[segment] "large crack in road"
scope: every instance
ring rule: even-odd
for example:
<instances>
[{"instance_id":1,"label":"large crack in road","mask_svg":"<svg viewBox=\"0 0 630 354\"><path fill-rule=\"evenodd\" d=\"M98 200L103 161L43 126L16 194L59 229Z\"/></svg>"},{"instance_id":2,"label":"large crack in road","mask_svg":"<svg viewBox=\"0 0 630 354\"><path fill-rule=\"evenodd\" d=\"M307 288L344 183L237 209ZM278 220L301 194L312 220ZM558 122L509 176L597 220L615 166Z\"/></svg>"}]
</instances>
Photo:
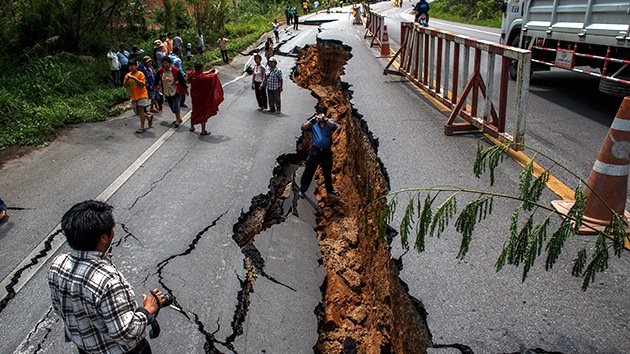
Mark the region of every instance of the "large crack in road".
<instances>
[{"instance_id":1,"label":"large crack in road","mask_svg":"<svg viewBox=\"0 0 630 354\"><path fill-rule=\"evenodd\" d=\"M351 57L351 48L336 40L317 39L317 44L304 47L300 53L293 79L299 86L309 89L321 104L328 108L329 115L340 124L333 145L333 174L335 188L342 193L339 199L325 199L322 176L318 175L317 229L323 264L327 275L322 288L323 300L316 310L319 320L319 339L313 350L317 353L426 353L428 349L451 348L466 354L473 354L472 348L464 344L434 344L427 322L427 312L422 302L409 294L408 285L398 277L403 265L402 258L392 259L389 246L397 232L388 226L387 244L378 241L377 207L367 208L370 203L390 190L387 172L378 155L378 141L370 131L365 120L351 104L352 92L349 85L340 80L345 64ZM520 353L552 353L540 348L522 349Z\"/></svg>"},{"instance_id":2,"label":"large crack in road","mask_svg":"<svg viewBox=\"0 0 630 354\"><path fill-rule=\"evenodd\" d=\"M426 313L420 301L409 296L405 284L399 279L398 264L391 259L389 245L378 242L375 208L367 209L368 204L389 191L389 180L385 169L378 155L378 141L369 130L366 122L351 103L352 92L348 84L340 81L345 64L351 57L351 48L339 41L318 39L316 44L303 48L293 80L302 87L309 89L322 105L328 108L329 115L339 123L340 128L336 134L332 148L334 185L341 195L338 200L324 198L320 180L318 191L317 226L323 264L327 274L325 282L322 286L323 300L317 312L319 316L319 337L314 349L316 353L338 353L342 352L373 353L424 353L432 344L431 336L426 323Z\"/></svg>"},{"instance_id":3,"label":"large crack in road","mask_svg":"<svg viewBox=\"0 0 630 354\"><path fill-rule=\"evenodd\" d=\"M407 353L425 352L431 345L431 336L426 325L426 313L421 302L409 296L406 285L398 277L398 264L391 259L388 245L379 243L374 223L369 221L367 234L364 228L364 211L368 204L389 190L389 183L385 169L377 154L378 141L373 137L361 115L350 104L351 93L348 85L340 82L339 78L350 55L350 48L337 41L318 39L318 44L298 50L300 56L292 76L297 84L310 90L340 126L333 149L335 155L334 174L336 189L341 190L342 198L324 198L319 187L317 193L317 234L327 275L322 287L322 303L313 311L318 315L319 339L313 348L316 353L386 353L390 352ZM260 275L285 287L264 271L265 263L254 243L255 237L272 226L284 222L289 213L296 214L297 192L296 171L304 162L310 147L308 136L301 136L296 143L296 153L282 155L278 158L267 192L253 197L248 211L242 213L233 229L233 238L243 252L244 279L239 278L241 288L237 295L237 304L231 325L232 333L221 344L235 352L233 341L242 334L255 282ZM203 330L207 340L205 353L216 353L214 335ZM321 175L315 177L322 186Z\"/></svg>"}]
</instances>

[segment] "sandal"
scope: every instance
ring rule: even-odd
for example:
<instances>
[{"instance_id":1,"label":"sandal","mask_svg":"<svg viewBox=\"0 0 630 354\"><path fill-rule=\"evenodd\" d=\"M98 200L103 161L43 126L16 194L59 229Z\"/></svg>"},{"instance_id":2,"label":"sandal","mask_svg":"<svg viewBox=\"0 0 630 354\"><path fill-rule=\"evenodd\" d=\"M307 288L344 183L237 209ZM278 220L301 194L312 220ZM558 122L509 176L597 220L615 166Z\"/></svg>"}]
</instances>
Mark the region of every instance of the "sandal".
<instances>
[{"instance_id":1,"label":"sandal","mask_svg":"<svg viewBox=\"0 0 630 354\"><path fill-rule=\"evenodd\" d=\"M178 128L180 126L180 122L176 121L173 122L175 128Z\"/></svg>"},{"instance_id":2,"label":"sandal","mask_svg":"<svg viewBox=\"0 0 630 354\"><path fill-rule=\"evenodd\" d=\"M153 114L149 115L148 120L148 127L151 128L152 128L153 124L153 115L151 115Z\"/></svg>"},{"instance_id":3,"label":"sandal","mask_svg":"<svg viewBox=\"0 0 630 354\"><path fill-rule=\"evenodd\" d=\"M194 132L195 130L194 126L191 126L189 129L190 132Z\"/></svg>"},{"instance_id":4,"label":"sandal","mask_svg":"<svg viewBox=\"0 0 630 354\"><path fill-rule=\"evenodd\" d=\"M142 133L146 130L142 128L140 128L134 132L140 134Z\"/></svg>"},{"instance_id":5,"label":"sandal","mask_svg":"<svg viewBox=\"0 0 630 354\"><path fill-rule=\"evenodd\" d=\"M204 136L206 135L210 135L210 132L208 131L202 131L200 135Z\"/></svg>"}]
</instances>

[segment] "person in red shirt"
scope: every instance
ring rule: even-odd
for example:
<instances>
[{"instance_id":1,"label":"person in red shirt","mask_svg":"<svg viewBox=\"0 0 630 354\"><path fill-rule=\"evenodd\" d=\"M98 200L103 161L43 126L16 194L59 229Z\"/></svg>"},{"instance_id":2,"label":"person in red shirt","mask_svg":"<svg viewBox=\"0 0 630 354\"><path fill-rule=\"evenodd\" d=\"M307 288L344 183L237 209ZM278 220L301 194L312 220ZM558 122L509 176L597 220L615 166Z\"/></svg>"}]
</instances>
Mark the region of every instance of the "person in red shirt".
<instances>
[{"instance_id":1,"label":"person in red shirt","mask_svg":"<svg viewBox=\"0 0 630 354\"><path fill-rule=\"evenodd\" d=\"M146 85L145 76L142 72L138 70L138 61L129 61L128 66L130 72L125 77L123 82L124 86L130 89L131 102L135 112L140 116L140 128L135 132L139 134L145 132L145 120L148 120L148 126L152 128L153 118L150 114L147 118L146 107L151 106Z\"/></svg>"}]
</instances>

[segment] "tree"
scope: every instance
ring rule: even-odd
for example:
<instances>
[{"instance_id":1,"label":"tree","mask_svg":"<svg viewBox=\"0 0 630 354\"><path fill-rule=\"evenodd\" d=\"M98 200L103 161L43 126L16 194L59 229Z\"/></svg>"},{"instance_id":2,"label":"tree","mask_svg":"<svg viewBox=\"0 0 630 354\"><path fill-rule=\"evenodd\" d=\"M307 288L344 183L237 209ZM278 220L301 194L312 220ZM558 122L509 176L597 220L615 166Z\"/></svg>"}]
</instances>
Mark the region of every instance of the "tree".
<instances>
[{"instance_id":1,"label":"tree","mask_svg":"<svg viewBox=\"0 0 630 354\"><path fill-rule=\"evenodd\" d=\"M2 30L2 37L11 47L20 50L38 45L54 45L55 49L77 53L81 52L88 53L102 51L109 41L124 31L125 27L122 14L127 7L128 0L33 0L29 1L12 1L5 9L2 15L4 26Z\"/></svg>"},{"instance_id":2,"label":"tree","mask_svg":"<svg viewBox=\"0 0 630 354\"><path fill-rule=\"evenodd\" d=\"M196 28L202 30L210 30L215 33L224 31L225 23L229 1L227 0L187 0L188 4L192 6L193 10L193 16Z\"/></svg>"},{"instance_id":3,"label":"tree","mask_svg":"<svg viewBox=\"0 0 630 354\"><path fill-rule=\"evenodd\" d=\"M526 280L528 273L538 257L545 253L545 270L551 270L558 259L566 242L575 236L582 225L586 200L582 186L590 188L580 177L552 158L533 148L522 146L568 172L578 180L578 185L575 189L575 203L566 216L539 202L549 176L548 169L534 177L533 159L525 166L519 177L518 196L490 191L475 190L457 187L442 187L414 188L396 191L381 197L369 204L378 208L377 219L380 242L385 242L388 227L396 213L399 195L412 194L405 206L399 229L402 247L409 250L409 241L415 231L414 249L423 253L427 235L440 237L454 218L455 229L462 237L457 258L464 259L472 242L475 226L492 214L494 198L504 198L518 202L511 218L509 235L495 264L496 271L500 271L506 264L523 268L522 281ZM610 224L602 231L593 230L597 235L593 249L590 253L586 246L578 252L573 262L572 276L583 278L582 290L586 291L598 273L607 270L611 248L615 256L621 257L625 242L630 240L625 230L628 225L622 216L609 208L612 213ZM477 178L489 170L491 188L494 184L494 171L504 161L507 154L515 145L498 145L483 149L480 142L474 164L474 173ZM475 197L459 211L457 201L461 195L471 195ZM550 230L551 219L555 214L563 216L563 220L555 230ZM436 206L439 194L447 194L446 198ZM385 199L390 199L386 204L381 203ZM602 199L594 192L595 197Z\"/></svg>"}]
</instances>

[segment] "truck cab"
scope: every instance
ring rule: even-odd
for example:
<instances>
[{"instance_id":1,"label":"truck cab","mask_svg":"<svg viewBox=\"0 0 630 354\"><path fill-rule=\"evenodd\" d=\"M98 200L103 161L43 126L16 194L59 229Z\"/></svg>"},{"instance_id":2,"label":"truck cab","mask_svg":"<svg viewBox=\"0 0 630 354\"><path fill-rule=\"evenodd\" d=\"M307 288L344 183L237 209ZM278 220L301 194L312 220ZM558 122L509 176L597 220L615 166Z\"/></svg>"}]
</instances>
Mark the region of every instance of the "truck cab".
<instances>
[{"instance_id":1,"label":"truck cab","mask_svg":"<svg viewBox=\"0 0 630 354\"><path fill-rule=\"evenodd\" d=\"M519 46L519 39L522 25L525 2L524 0L508 0L503 3L503 14L501 32L500 43L517 47Z\"/></svg>"}]
</instances>

